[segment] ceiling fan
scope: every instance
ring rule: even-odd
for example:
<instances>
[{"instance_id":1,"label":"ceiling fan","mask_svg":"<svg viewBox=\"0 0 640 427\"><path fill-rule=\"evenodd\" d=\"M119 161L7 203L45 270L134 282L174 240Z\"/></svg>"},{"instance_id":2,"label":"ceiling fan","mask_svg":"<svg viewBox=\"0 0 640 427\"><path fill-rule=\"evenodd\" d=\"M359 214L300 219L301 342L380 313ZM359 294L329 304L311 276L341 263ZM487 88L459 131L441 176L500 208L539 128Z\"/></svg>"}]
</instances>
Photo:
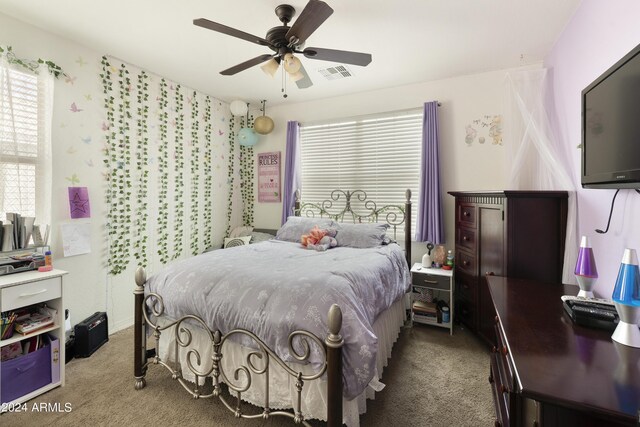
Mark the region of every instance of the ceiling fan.
<instances>
[{"instance_id":1,"label":"ceiling fan","mask_svg":"<svg viewBox=\"0 0 640 427\"><path fill-rule=\"evenodd\" d=\"M256 65L270 61L262 66L263 70L273 76L281 63L299 88L307 88L313 85L300 60L292 54L301 54L307 58L363 66L368 65L372 59L371 54L357 52L311 47L304 47L307 38L333 13L333 9L323 1L317 0L310 0L291 27L288 26L296 12L292 6L283 4L276 7L275 12L282 24L268 30L264 39L242 31L204 18L194 19L195 25L268 47L276 53L261 55L222 71L221 75L233 75Z\"/></svg>"}]
</instances>

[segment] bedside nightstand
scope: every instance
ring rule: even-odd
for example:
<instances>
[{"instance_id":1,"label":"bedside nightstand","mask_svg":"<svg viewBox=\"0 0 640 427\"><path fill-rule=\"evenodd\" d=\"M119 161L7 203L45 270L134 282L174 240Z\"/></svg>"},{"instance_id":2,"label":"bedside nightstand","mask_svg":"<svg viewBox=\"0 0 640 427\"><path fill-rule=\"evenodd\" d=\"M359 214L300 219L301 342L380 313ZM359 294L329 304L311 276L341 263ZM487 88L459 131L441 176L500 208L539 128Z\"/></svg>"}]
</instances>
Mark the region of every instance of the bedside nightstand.
<instances>
[{"instance_id":1,"label":"bedside nightstand","mask_svg":"<svg viewBox=\"0 0 640 427\"><path fill-rule=\"evenodd\" d=\"M411 306L413 309L414 295L420 293L420 290L429 289L435 292L438 298L446 300L450 311L449 322L445 323L440 323L417 317L412 313L412 321L416 323L431 325L450 329L450 334L453 335L454 307L454 301L453 270L447 270L421 267L421 263L415 263L411 269L411 278L412 282L411 297Z\"/></svg>"}]
</instances>

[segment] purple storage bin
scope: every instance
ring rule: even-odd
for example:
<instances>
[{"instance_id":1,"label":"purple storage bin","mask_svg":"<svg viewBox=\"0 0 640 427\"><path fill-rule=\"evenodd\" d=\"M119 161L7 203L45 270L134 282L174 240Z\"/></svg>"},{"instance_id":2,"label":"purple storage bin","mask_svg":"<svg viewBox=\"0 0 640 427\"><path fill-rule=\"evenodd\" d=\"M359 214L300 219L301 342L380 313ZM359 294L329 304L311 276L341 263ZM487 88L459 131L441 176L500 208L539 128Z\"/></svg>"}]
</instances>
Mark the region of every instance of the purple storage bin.
<instances>
[{"instance_id":1,"label":"purple storage bin","mask_svg":"<svg viewBox=\"0 0 640 427\"><path fill-rule=\"evenodd\" d=\"M0 403L7 403L27 394L52 382L51 367L51 347L48 345L36 351L2 363L0 374L1 379L0 386Z\"/></svg>"}]
</instances>

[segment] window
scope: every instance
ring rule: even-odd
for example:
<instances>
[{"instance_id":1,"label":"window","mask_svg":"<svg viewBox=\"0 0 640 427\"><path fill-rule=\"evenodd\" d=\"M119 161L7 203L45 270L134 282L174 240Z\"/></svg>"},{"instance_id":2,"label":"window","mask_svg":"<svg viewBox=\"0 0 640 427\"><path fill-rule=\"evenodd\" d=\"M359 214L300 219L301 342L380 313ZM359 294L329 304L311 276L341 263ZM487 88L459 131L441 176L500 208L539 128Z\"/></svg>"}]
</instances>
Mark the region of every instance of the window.
<instances>
[{"instance_id":1,"label":"window","mask_svg":"<svg viewBox=\"0 0 640 427\"><path fill-rule=\"evenodd\" d=\"M36 217L36 224L48 224L50 220L50 195L51 189L50 166L50 95L52 95L52 78L44 71L42 76L11 67L5 61L0 62L0 221L4 221L8 212L14 212L25 216Z\"/></svg>"},{"instance_id":2,"label":"window","mask_svg":"<svg viewBox=\"0 0 640 427\"><path fill-rule=\"evenodd\" d=\"M320 202L329 198L330 192L335 189L348 190L364 190L369 198L379 203L403 205L405 200L405 189L411 189L413 205L411 220L413 229L416 223L418 194L420 174L422 125L422 109L409 110L301 126L300 131L302 197L305 202ZM357 212L365 212L364 206L356 201L352 201L353 209ZM402 229L397 237L403 239Z\"/></svg>"}]
</instances>

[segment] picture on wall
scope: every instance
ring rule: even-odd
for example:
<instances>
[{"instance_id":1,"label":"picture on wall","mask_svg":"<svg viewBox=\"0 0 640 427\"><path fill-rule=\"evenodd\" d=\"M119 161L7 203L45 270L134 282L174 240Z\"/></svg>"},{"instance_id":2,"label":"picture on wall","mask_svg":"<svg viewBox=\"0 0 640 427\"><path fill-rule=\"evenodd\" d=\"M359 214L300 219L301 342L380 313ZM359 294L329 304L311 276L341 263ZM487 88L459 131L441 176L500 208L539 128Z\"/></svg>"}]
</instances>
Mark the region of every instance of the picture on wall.
<instances>
[{"instance_id":1,"label":"picture on wall","mask_svg":"<svg viewBox=\"0 0 640 427\"><path fill-rule=\"evenodd\" d=\"M258 153L258 202L280 202L281 200L280 180L281 162L281 152L276 152Z\"/></svg>"}]
</instances>

